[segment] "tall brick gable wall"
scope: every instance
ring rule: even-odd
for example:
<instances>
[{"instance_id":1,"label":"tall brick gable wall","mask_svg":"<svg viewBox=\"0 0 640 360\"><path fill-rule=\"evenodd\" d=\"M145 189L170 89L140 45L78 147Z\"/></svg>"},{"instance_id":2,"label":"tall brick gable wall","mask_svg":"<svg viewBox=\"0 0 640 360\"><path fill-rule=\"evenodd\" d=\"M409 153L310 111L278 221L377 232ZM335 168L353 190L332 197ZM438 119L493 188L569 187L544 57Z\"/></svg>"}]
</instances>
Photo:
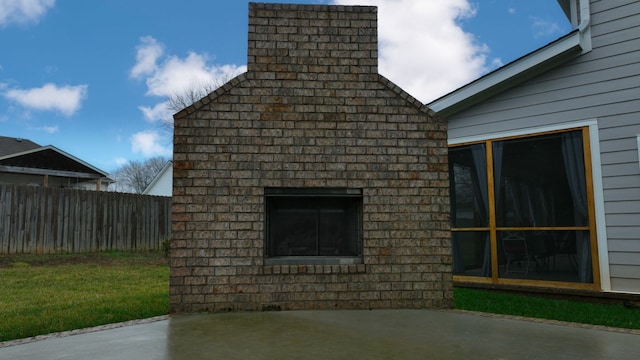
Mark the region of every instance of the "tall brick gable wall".
<instances>
[{"instance_id":1,"label":"tall brick gable wall","mask_svg":"<svg viewBox=\"0 0 640 360\"><path fill-rule=\"evenodd\" d=\"M412 97L377 73L377 11L375 7L265 4L249 4L248 71L175 116L173 216L170 268L170 311L175 312L298 309L445 308L452 307L452 287L446 123ZM265 188L290 188L353 188L362 190L362 263L344 265L301 264L265 264Z\"/></svg>"}]
</instances>

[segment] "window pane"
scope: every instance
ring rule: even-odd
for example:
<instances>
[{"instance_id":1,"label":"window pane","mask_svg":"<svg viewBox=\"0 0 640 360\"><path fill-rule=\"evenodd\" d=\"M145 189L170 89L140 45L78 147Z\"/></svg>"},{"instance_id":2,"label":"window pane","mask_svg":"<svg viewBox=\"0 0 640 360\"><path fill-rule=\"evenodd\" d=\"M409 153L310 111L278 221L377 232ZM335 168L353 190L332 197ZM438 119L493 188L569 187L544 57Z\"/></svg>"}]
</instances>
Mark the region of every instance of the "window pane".
<instances>
[{"instance_id":1,"label":"window pane","mask_svg":"<svg viewBox=\"0 0 640 360\"><path fill-rule=\"evenodd\" d=\"M271 253L274 256L306 256L315 255L316 251L316 220L317 216L316 211L300 200L292 200L285 204L279 204L283 201L275 201L271 209L270 238L279 240L276 242L272 242Z\"/></svg>"},{"instance_id":2,"label":"window pane","mask_svg":"<svg viewBox=\"0 0 640 360\"><path fill-rule=\"evenodd\" d=\"M458 275L475 276L490 277L491 275L489 232L483 231L476 232L468 231L457 231L452 233L453 257L453 264L454 274Z\"/></svg>"},{"instance_id":3,"label":"window pane","mask_svg":"<svg viewBox=\"0 0 640 360\"><path fill-rule=\"evenodd\" d=\"M357 236L357 223L350 224L350 219L356 218L352 208L349 203L351 200L344 199L336 204L326 203L319 207L318 217L319 223L318 229L319 255L324 256L353 256L357 255L356 241L349 241Z\"/></svg>"},{"instance_id":4,"label":"window pane","mask_svg":"<svg viewBox=\"0 0 640 360\"><path fill-rule=\"evenodd\" d=\"M452 226L456 228L473 227L484 227L488 226L488 203L487 190L486 159L485 144L475 144L475 145L451 148L449 152L450 179L451 211Z\"/></svg>"},{"instance_id":5,"label":"window pane","mask_svg":"<svg viewBox=\"0 0 640 360\"><path fill-rule=\"evenodd\" d=\"M586 184L581 130L572 132L495 142L493 144L496 214L497 226L539 227L544 226L584 226L588 224Z\"/></svg>"},{"instance_id":6,"label":"window pane","mask_svg":"<svg viewBox=\"0 0 640 360\"><path fill-rule=\"evenodd\" d=\"M588 231L498 231L498 245L500 277L507 278L554 281L591 283L593 281Z\"/></svg>"}]
</instances>

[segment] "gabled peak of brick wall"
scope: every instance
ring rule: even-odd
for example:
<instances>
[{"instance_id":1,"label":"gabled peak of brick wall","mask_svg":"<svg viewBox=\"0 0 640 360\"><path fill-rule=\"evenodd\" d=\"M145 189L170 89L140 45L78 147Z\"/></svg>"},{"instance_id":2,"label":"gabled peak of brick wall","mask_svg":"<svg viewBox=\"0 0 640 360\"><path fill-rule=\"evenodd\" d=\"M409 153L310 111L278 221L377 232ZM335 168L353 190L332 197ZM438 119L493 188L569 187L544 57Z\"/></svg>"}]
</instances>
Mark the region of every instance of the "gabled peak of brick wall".
<instances>
[{"instance_id":1,"label":"gabled peak of brick wall","mask_svg":"<svg viewBox=\"0 0 640 360\"><path fill-rule=\"evenodd\" d=\"M341 6L249 3L248 72L273 73L275 77L297 78L294 74L377 74L378 53L377 40L377 8L372 6Z\"/></svg>"}]
</instances>

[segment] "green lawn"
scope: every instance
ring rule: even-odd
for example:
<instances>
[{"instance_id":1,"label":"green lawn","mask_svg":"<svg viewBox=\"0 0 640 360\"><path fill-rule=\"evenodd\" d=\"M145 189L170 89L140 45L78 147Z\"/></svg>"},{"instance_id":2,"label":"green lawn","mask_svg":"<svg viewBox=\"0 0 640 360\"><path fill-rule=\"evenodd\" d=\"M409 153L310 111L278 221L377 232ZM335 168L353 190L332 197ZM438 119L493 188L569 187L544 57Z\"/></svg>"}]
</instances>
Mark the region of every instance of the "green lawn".
<instances>
[{"instance_id":1,"label":"green lawn","mask_svg":"<svg viewBox=\"0 0 640 360\"><path fill-rule=\"evenodd\" d=\"M167 262L160 253L103 253L91 255L61 255L0 257L0 341L15 339L106 324L167 314L168 310L168 269Z\"/></svg>"},{"instance_id":2,"label":"green lawn","mask_svg":"<svg viewBox=\"0 0 640 360\"><path fill-rule=\"evenodd\" d=\"M127 253L109 252L96 254L66 255L46 255L0 256L0 341L4 341L55 332L71 330L168 314L168 284L169 272L167 261L162 252L141 253ZM640 310L626 308L622 304L612 305L588 303L486 291L477 289L455 288L454 293L456 309L539 318L634 329L640 329Z\"/></svg>"},{"instance_id":3,"label":"green lawn","mask_svg":"<svg viewBox=\"0 0 640 360\"><path fill-rule=\"evenodd\" d=\"M606 326L633 329L640 329L640 310L625 307L622 303L616 304L606 304L554 299L535 296L530 296L464 288L455 288L454 293L454 304L455 309L537 318Z\"/></svg>"}]
</instances>

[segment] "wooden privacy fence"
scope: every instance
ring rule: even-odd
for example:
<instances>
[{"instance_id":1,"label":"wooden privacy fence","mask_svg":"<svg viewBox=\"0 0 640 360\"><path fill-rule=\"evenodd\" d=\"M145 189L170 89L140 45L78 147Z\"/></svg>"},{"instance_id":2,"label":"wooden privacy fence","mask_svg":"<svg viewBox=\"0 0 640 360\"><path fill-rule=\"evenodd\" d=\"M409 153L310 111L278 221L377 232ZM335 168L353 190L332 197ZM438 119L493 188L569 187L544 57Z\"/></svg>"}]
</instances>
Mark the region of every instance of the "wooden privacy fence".
<instances>
[{"instance_id":1,"label":"wooden privacy fence","mask_svg":"<svg viewBox=\"0 0 640 360\"><path fill-rule=\"evenodd\" d=\"M171 221L171 198L130 194L9 185L0 185L0 254L37 253L75 253L114 250L151 250L160 249L163 241L170 237Z\"/></svg>"}]
</instances>

